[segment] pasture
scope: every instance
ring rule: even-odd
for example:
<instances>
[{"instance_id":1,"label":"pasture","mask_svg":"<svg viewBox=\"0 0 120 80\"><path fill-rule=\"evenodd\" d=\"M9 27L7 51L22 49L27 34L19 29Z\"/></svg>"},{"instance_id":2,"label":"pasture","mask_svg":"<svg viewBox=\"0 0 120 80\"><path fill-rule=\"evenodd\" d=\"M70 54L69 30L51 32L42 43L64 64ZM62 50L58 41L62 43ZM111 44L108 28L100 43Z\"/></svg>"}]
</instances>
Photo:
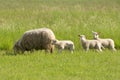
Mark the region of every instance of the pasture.
<instances>
[{"instance_id":1,"label":"pasture","mask_svg":"<svg viewBox=\"0 0 120 80\"><path fill-rule=\"evenodd\" d=\"M120 29L119 31L120 25L120 0L64 0L0 0L0 80L119 80L120 78L120 42ZM72 54L67 51L63 51L63 53L58 55L57 50L55 50L53 54L47 54L46 55L44 51L36 51L32 53L26 52L23 54L14 55L12 48L14 44L22 35L26 30L40 28L43 27L47 27L53 30L57 39L68 39L73 41L75 45L75 50L73 54ZM105 49L103 52L99 53L93 50L91 50L87 52L85 52L81 46L81 44L78 37L78 34L85 34L89 40L93 38L92 33L92 31L96 31L100 32L100 37L105 38L112 38L115 42L116 47L117 51L115 52L110 51L112 50Z\"/></svg>"}]
</instances>

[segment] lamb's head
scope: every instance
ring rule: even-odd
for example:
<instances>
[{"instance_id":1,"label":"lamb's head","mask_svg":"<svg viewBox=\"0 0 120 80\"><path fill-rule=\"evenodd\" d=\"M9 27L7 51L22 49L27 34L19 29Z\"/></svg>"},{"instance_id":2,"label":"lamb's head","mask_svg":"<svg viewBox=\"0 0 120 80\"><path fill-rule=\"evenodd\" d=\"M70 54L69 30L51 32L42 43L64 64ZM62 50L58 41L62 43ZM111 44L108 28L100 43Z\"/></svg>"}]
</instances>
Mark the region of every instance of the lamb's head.
<instances>
[{"instance_id":1,"label":"lamb's head","mask_svg":"<svg viewBox=\"0 0 120 80\"><path fill-rule=\"evenodd\" d=\"M78 35L81 41L82 40L86 40L86 39L85 35Z\"/></svg>"},{"instance_id":2,"label":"lamb's head","mask_svg":"<svg viewBox=\"0 0 120 80\"><path fill-rule=\"evenodd\" d=\"M56 44L58 40L55 39L51 41L51 44L54 45Z\"/></svg>"},{"instance_id":3,"label":"lamb's head","mask_svg":"<svg viewBox=\"0 0 120 80\"><path fill-rule=\"evenodd\" d=\"M99 37L99 36L98 32L92 31L93 35L94 40L95 39L98 39Z\"/></svg>"}]
</instances>

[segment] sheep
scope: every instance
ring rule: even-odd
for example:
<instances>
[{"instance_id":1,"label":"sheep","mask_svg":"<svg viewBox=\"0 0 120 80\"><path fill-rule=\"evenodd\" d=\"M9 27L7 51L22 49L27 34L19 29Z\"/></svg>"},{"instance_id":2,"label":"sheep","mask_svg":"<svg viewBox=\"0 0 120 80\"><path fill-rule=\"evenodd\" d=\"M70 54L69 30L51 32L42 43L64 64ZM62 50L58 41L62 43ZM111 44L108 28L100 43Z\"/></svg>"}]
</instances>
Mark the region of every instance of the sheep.
<instances>
[{"instance_id":1,"label":"sheep","mask_svg":"<svg viewBox=\"0 0 120 80\"><path fill-rule=\"evenodd\" d=\"M72 54L75 48L74 43L70 40L52 40L52 44L55 45L58 50L58 54L59 53L63 52L61 51L65 49L70 51Z\"/></svg>"},{"instance_id":2,"label":"sheep","mask_svg":"<svg viewBox=\"0 0 120 80\"><path fill-rule=\"evenodd\" d=\"M83 49L87 51L90 49L96 49L100 51L101 53L102 51L101 47L102 47L101 43L97 40L87 40L85 36L86 35L78 35L82 44Z\"/></svg>"},{"instance_id":3,"label":"sheep","mask_svg":"<svg viewBox=\"0 0 120 80\"><path fill-rule=\"evenodd\" d=\"M100 41L98 42L102 42L101 43L104 48L102 49L108 48L114 50L112 51L116 51L114 41L112 39L108 38L105 39L99 38L99 36L98 32L96 32L92 31L93 35L93 37L94 39Z\"/></svg>"},{"instance_id":4,"label":"sheep","mask_svg":"<svg viewBox=\"0 0 120 80\"><path fill-rule=\"evenodd\" d=\"M55 40L55 36L52 30L48 28L41 28L37 29L31 30L25 32L21 38L14 44L13 48L15 53L19 53L20 52L24 53L25 51L40 50L45 50L47 52L53 53L54 47L55 46L51 44L51 42L54 38Z\"/></svg>"}]
</instances>

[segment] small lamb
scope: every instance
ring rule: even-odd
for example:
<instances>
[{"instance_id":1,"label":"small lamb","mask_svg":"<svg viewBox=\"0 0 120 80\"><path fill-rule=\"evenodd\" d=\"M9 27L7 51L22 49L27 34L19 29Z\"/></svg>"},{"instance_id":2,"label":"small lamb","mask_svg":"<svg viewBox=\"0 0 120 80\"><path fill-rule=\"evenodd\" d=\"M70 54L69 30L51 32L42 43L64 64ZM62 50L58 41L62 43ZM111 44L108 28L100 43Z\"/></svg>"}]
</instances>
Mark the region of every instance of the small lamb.
<instances>
[{"instance_id":1,"label":"small lamb","mask_svg":"<svg viewBox=\"0 0 120 80\"><path fill-rule=\"evenodd\" d=\"M74 49L75 49L74 44L71 40L52 40L52 44L56 46L57 49L58 47L58 53L59 53L63 52L61 51L65 49L70 50L71 53L73 53Z\"/></svg>"},{"instance_id":2,"label":"small lamb","mask_svg":"<svg viewBox=\"0 0 120 80\"><path fill-rule=\"evenodd\" d=\"M114 41L113 40L109 38L105 39L99 38L99 34L96 32L92 31L94 39L99 41L102 45L104 48L108 48L114 50L112 51L116 51Z\"/></svg>"},{"instance_id":3,"label":"small lamb","mask_svg":"<svg viewBox=\"0 0 120 80\"><path fill-rule=\"evenodd\" d=\"M101 43L97 40L87 40L85 36L86 35L78 35L80 38L81 44L82 42L82 47L87 51L90 49L96 49L100 51L101 53L102 51L101 47L102 47Z\"/></svg>"}]
</instances>

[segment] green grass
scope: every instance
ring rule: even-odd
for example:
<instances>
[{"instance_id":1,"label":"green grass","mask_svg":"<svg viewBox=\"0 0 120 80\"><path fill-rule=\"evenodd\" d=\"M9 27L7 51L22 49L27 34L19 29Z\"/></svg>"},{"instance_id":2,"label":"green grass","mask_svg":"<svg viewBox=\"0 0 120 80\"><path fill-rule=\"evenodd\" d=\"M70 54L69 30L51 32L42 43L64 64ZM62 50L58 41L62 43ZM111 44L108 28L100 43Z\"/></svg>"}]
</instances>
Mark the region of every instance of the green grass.
<instances>
[{"instance_id":1,"label":"green grass","mask_svg":"<svg viewBox=\"0 0 120 80\"><path fill-rule=\"evenodd\" d=\"M118 0L90 0L92 1L86 0L0 0L0 80L56 80L119 80L120 71L119 67L120 61L120 53L120 40L119 32L120 20L120 1ZM16 40L17 41L21 37L23 33L27 30L38 28L42 28L40 27L47 27L53 30L57 39L68 39L72 40L75 44L75 50L74 54L71 54L67 51L63 51L63 53L62 54L58 54L56 50L55 51L51 56L51 54L47 54L46 55L44 51L36 51L32 53L26 52L23 54L14 55L13 52L12 48ZM101 53L96 52L92 50L88 51L87 53L83 50L79 41L78 34L85 34L88 39L92 39L92 32L90 31L96 31L100 32L100 37L105 38L111 38L115 41L116 49L117 47L117 52L113 52L109 50L106 50Z\"/></svg>"},{"instance_id":2,"label":"green grass","mask_svg":"<svg viewBox=\"0 0 120 80\"><path fill-rule=\"evenodd\" d=\"M16 55L18 56L8 55L9 56L5 55L0 57L0 76L1 74L0 79L7 80L32 80L34 79L39 80L43 79L48 80L60 80L64 79L69 80L75 80L73 79L80 80L101 80L101 79L104 80L108 79L111 80L119 80L120 76L119 75L119 62L120 64L119 57L119 53L116 53L114 54L109 51L104 52L100 54L95 52L87 53L86 53L83 51L78 52L74 54L67 53L63 52L63 54L44 54L44 52L39 51L37 52L32 53L34 54Z\"/></svg>"}]
</instances>

